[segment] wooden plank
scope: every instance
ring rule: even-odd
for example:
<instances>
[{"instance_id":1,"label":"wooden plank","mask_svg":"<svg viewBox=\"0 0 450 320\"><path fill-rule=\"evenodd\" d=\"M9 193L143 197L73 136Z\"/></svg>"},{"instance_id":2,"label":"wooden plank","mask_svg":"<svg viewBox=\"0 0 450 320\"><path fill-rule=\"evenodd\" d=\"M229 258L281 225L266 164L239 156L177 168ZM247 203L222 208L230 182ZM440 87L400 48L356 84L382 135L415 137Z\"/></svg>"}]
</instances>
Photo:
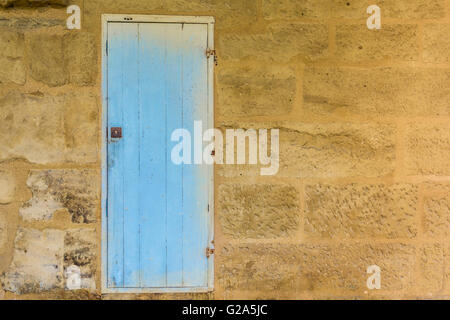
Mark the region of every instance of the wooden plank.
<instances>
[{"instance_id":1,"label":"wooden plank","mask_svg":"<svg viewBox=\"0 0 450 320\"><path fill-rule=\"evenodd\" d=\"M166 149L167 145L166 132L166 114L165 110L166 102L165 74L166 70L166 40L167 24L148 24L142 23L140 27L140 83L141 87L139 94L141 106L141 153L140 164L141 176L139 181L142 194L140 205L141 209L141 285L145 287L166 287L166 282L166 160Z\"/></svg>"},{"instance_id":2,"label":"wooden plank","mask_svg":"<svg viewBox=\"0 0 450 320\"><path fill-rule=\"evenodd\" d=\"M109 138L108 143L108 245L108 287L123 287L123 242L124 241L123 232L123 141L112 142ZM123 63L123 53L121 49L123 46L123 25L119 23L108 23L108 33L109 37L108 42L109 49L108 64L108 98L109 102L108 117L108 129L112 127L121 127L123 123L123 106L122 85Z\"/></svg>"},{"instance_id":3,"label":"wooden plank","mask_svg":"<svg viewBox=\"0 0 450 320\"><path fill-rule=\"evenodd\" d=\"M207 228L207 207L208 203L207 174L207 165L183 165L183 253L183 286L207 286L207 259L205 253L208 235ZM194 121L198 120L202 122L203 126L207 126L207 61L205 54L207 47L207 26L199 24L184 24L183 30L183 127L194 133Z\"/></svg>"},{"instance_id":4,"label":"wooden plank","mask_svg":"<svg viewBox=\"0 0 450 320\"><path fill-rule=\"evenodd\" d=\"M182 249L183 241L183 229L182 186L182 166L173 164L171 157L170 138L173 131L182 127L182 108L183 104L182 95L182 55L184 49L182 45L182 24L168 24L167 28L166 57L166 75L165 79L166 83L166 120L167 118L166 142L168 145L166 152L167 184L166 238L167 240L167 287L182 287L183 263Z\"/></svg>"},{"instance_id":5,"label":"wooden plank","mask_svg":"<svg viewBox=\"0 0 450 320\"><path fill-rule=\"evenodd\" d=\"M124 24L122 31L123 42L122 51L123 61L122 73L123 121L123 131L122 129L124 150L123 157L123 171L124 217L123 221L124 225L124 287L140 287L140 218L139 205L140 196L145 196L144 191L139 187L140 151L140 112L139 93L140 89L139 76L139 71L138 24Z\"/></svg>"}]
</instances>

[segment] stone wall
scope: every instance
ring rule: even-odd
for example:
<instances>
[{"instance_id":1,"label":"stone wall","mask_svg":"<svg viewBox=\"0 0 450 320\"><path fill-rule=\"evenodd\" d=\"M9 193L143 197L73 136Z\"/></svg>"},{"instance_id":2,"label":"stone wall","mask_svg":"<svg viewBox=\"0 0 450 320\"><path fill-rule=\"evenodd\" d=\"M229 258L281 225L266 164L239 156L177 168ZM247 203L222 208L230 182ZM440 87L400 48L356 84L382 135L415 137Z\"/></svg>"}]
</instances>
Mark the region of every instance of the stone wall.
<instances>
[{"instance_id":1,"label":"stone wall","mask_svg":"<svg viewBox=\"0 0 450 320\"><path fill-rule=\"evenodd\" d=\"M368 30L366 9L373 1L359 0L0 0L0 210L0 298L13 299L57 298L81 299L116 298L162 299L173 298L217 299L226 298L343 298L450 298L450 88L450 0L380 0L382 30ZM280 170L276 176L260 176L257 167L245 166L216 166L215 291L209 294L101 295L100 241L101 223L100 193L101 70L101 13L210 15L216 18L215 38L219 61L215 75L215 127L258 128L280 128ZM82 10L82 30L66 30L68 4L78 4ZM69 265L79 266L82 276L82 289L73 291L66 288L66 272ZM381 267L382 289L368 291L366 268L373 263Z\"/></svg>"}]
</instances>

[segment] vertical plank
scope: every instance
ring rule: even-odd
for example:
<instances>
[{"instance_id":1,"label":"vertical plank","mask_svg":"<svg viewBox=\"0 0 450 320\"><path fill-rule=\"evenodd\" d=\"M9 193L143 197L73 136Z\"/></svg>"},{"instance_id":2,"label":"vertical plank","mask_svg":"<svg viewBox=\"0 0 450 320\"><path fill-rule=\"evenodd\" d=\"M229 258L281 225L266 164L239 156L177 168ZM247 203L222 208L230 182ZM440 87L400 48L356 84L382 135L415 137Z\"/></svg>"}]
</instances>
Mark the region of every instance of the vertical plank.
<instances>
[{"instance_id":1,"label":"vertical plank","mask_svg":"<svg viewBox=\"0 0 450 320\"><path fill-rule=\"evenodd\" d=\"M123 140L113 142L108 138L108 204L107 210L108 214L108 231L107 248L108 256L107 281L108 287L123 287L123 243L124 239L123 226ZM121 127L123 122L123 106L122 85L123 63L122 49L123 45L123 25L119 23L108 23L108 47L109 45L108 62L108 128L115 127ZM108 137L110 134L108 129Z\"/></svg>"},{"instance_id":2,"label":"vertical plank","mask_svg":"<svg viewBox=\"0 0 450 320\"><path fill-rule=\"evenodd\" d=\"M166 218L167 256L167 287L182 287L183 256L182 254L183 230L183 213L182 202L183 196L182 191L183 187L182 182L182 166L174 164L171 159L170 137L172 132L177 129L182 127L182 56L184 48L182 41L182 28L181 24L169 24L167 30L166 59L166 75L165 79L166 83L166 115L167 123L166 142L168 145L166 156L167 178L167 207Z\"/></svg>"},{"instance_id":3,"label":"vertical plank","mask_svg":"<svg viewBox=\"0 0 450 320\"><path fill-rule=\"evenodd\" d=\"M195 165L183 165L183 252L183 286L207 286L207 259L205 253L207 242L207 216L208 194L207 180L208 176L207 165ZM185 24L183 28L183 93L183 127L194 133L194 120L202 121L203 127L207 126L207 61L205 54L207 47L207 25L199 24Z\"/></svg>"},{"instance_id":4,"label":"vertical plank","mask_svg":"<svg viewBox=\"0 0 450 320\"><path fill-rule=\"evenodd\" d=\"M124 205L124 258L124 287L140 287L139 263L140 247L140 217L139 219L140 196L141 190L139 185L140 153L140 130L139 93L140 89L139 74L138 23L124 23L122 29L123 45L121 49L123 58L122 74L123 118L123 142L124 150L123 157Z\"/></svg>"},{"instance_id":5,"label":"vertical plank","mask_svg":"<svg viewBox=\"0 0 450 320\"><path fill-rule=\"evenodd\" d=\"M141 109L141 153L140 164L141 176L139 182L142 195L140 203L141 209L141 260L140 264L141 272L141 285L145 287L163 287L167 286L166 277L166 172L166 114L165 110L166 102L165 96L166 50L166 24L142 23L140 27L140 80L141 88L139 94Z\"/></svg>"}]
</instances>

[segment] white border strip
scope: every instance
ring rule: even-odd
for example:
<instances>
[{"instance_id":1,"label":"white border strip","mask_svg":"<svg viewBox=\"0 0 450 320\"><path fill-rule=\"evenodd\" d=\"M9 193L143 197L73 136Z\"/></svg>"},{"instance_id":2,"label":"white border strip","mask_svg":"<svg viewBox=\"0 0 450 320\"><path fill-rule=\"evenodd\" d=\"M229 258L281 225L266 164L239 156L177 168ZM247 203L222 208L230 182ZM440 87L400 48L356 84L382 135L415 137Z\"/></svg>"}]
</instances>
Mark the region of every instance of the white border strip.
<instances>
[{"instance_id":1,"label":"white border strip","mask_svg":"<svg viewBox=\"0 0 450 320\"><path fill-rule=\"evenodd\" d=\"M159 15L139 15L113 14L103 14L102 17L103 21L112 22L143 22L166 23L186 23L209 24L213 24L215 21L214 17L208 16L181 16Z\"/></svg>"}]
</instances>

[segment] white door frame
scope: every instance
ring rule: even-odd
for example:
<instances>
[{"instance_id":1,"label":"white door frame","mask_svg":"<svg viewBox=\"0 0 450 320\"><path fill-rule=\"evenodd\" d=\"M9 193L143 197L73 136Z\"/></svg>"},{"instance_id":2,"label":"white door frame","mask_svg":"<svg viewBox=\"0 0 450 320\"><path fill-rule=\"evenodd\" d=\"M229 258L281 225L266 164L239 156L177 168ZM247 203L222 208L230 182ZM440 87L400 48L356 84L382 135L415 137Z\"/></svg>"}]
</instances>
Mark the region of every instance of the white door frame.
<instances>
[{"instance_id":1,"label":"white door frame","mask_svg":"<svg viewBox=\"0 0 450 320\"><path fill-rule=\"evenodd\" d=\"M109 22L136 23L178 23L201 24L207 24L207 46L209 50L214 50L214 18L209 16L186 16L151 15L102 14L102 121L101 130L102 133L101 152L102 186L101 199L102 221L101 254L101 279L102 293L148 293L181 292L208 292L213 290L214 286L214 254L208 258L208 287L188 288L107 288L107 282L107 184L107 116L108 112L107 71L108 62L107 49L107 38L108 40L107 27ZM214 57L209 57L207 63L208 109L208 128L214 128ZM208 243L210 244L210 248L214 248L214 167L212 164L208 170L209 194Z\"/></svg>"}]
</instances>

